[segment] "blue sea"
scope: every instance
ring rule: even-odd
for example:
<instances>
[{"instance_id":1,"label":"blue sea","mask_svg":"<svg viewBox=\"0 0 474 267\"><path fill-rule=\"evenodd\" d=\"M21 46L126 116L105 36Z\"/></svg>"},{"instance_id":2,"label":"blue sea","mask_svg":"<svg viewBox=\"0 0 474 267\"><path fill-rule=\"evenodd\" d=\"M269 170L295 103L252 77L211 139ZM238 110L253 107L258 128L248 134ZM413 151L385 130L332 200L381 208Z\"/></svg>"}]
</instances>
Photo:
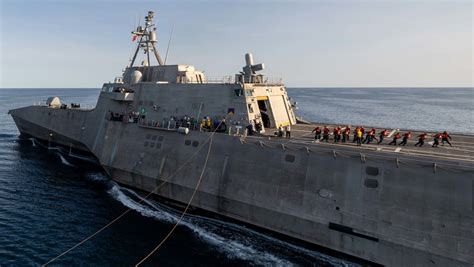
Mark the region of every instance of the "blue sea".
<instances>
[{"instance_id":1,"label":"blue sea","mask_svg":"<svg viewBox=\"0 0 474 267\"><path fill-rule=\"evenodd\" d=\"M1 89L0 94L0 266L36 266L45 263L76 244L115 218L129 207L133 210L119 221L96 236L54 262L52 266L133 266L152 249L171 228L179 213L171 208L154 201L139 202L141 196L132 190L123 188L111 181L99 167L69 159L54 150L46 150L31 140L21 139L12 119L6 112L10 109L30 105L51 96L58 96L66 103L74 102L94 107L99 93L99 89ZM474 90L470 88L291 88L287 91L293 100L298 102L298 115L307 120L335 124L366 125L393 128L458 132L474 134ZM180 266L358 266L357 262L299 242L232 223L195 215L186 216L173 235L157 253L143 265Z\"/></svg>"}]
</instances>

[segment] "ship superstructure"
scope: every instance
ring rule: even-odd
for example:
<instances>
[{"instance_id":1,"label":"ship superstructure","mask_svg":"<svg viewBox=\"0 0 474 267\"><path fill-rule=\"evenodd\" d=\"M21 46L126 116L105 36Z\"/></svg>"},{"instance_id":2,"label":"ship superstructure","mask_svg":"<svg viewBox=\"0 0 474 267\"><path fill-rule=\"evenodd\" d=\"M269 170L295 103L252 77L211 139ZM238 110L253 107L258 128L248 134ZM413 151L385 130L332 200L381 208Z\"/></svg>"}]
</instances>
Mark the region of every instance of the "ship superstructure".
<instances>
[{"instance_id":1,"label":"ship superstructure","mask_svg":"<svg viewBox=\"0 0 474 267\"><path fill-rule=\"evenodd\" d=\"M474 136L455 135L464 148L454 150L441 149L434 151L426 148L396 149L384 146L370 145L360 147L350 144L323 144L312 141L311 131L316 125L297 122L292 104L281 81L269 79L260 73L264 68L264 64L255 64L251 54L245 55L245 66L235 76L215 81L189 65L166 65L158 52L153 12L148 12L144 27L138 27L133 33L137 39L137 47L130 63L121 76L112 82L103 84L95 109L82 109L78 104L66 105L59 98L51 97L45 104L21 108L10 111L22 135L33 137L48 146L62 146L71 155L92 154L113 180L125 185L155 194L161 199L176 203L187 203L196 186L197 177L205 162L204 178L192 203L194 207L374 262L391 266L471 266L474 261L474 149ZM278 127L292 126L293 139L278 138L274 134ZM209 136L215 132L210 156L198 152L209 145ZM186 162L190 163L176 175L171 175ZM142 51L145 58L137 65Z\"/></svg>"}]
</instances>

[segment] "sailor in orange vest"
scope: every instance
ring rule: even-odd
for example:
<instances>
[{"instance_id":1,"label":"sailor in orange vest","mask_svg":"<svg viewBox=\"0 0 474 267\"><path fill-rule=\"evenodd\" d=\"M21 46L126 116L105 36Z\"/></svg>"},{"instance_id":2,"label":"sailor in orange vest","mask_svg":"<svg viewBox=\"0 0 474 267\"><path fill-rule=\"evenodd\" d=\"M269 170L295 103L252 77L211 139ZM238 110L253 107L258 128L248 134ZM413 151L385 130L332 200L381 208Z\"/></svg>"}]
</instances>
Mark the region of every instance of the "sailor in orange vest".
<instances>
[{"instance_id":1,"label":"sailor in orange vest","mask_svg":"<svg viewBox=\"0 0 474 267\"><path fill-rule=\"evenodd\" d=\"M328 126L324 126L323 131L323 136L322 141L324 141L328 142L329 140L329 132L330 132L329 128L326 127Z\"/></svg>"},{"instance_id":2,"label":"sailor in orange vest","mask_svg":"<svg viewBox=\"0 0 474 267\"><path fill-rule=\"evenodd\" d=\"M448 141L451 140L452 140L451 136L449 135L447 131L444 131L442 135L442 144L444 147L444 143L447 142L452 148L452 144ZM449 137L449 140L448 139Z\"/></svg>"},{"instance_id":3,"label":"sailor in orange vest","mask_svg":"<svg viewBox=\"0 0 474 267\"><path fill-rule=\"evenodd\" d=\"M388 136L389 133L387 129L384 129L384 130L380 132L379 136L379 140L377 144L381 144L383 141L385 136Z\"/></svg>"},{"instance_id":4,"label":"sailor in orange vest","mask_svg":"<svg viewBox=\"0 0 474 267\"><path fill-rule=\"evenodd\" d=\"M321 138L321 130L319 126L318 126L314 129L313 129L312 133L315 133L315 135L314 139L316 140L320 140Z\"/></svg>"},{"instance_id":5,"label":"sailor in orange vest","mask_svg":"<svg viewBox=\"0 0 474 267\"><path fill-rule=\"evenodd\" d=\"M434 143L433 143L432 147L438 147L439 143L439 139L441 139L443 135L440 133L436 133L438 134L433 135L434 139Z\"/></svg>"},{"instance_id":6,"label":"sailor in orange vest","mask_svg":"<svg viewBox=\"0 0 474 267\"><path fill-rule=\"evenodd\" d=\"M423 133L419 135L418 136L418 142L414 145L417 146L422 147L427 136L427 135L426 131L425 133Z\"/></svg>"},{"instance_id":7,"label":"sailor in orange vest","mask_svg":"<svg viewBox=\"0 0 474 267\"><path fill-rule=\"evenodd\" d=\"M376 132L375 128L372 128L367 134L365 139L364 142L364 143L369 144L375 137L375 130Z\"/></svg>"},{"instance_id":8,"label":"sailor in orange vest","mask_svg":"<svg viewBox=\"0 0 474 267\"><path fill-rule=\"evenodd\" d=\"M335 127L333 131L334 137L334 142L337 143L338 143L341 138L341 129L340 127L336 127L336 129Z\"/></svg>"},{"instance_id":9,"label":"sailor in orange vest","mask_svg":"<svg viewBox=\"0 0 474 267\"><path fill-rule=\"evenodd\" d=\"M399 145L401 145L405 146L407 143L407 141L410 137L411 139L411 132L408 132L403 135L402 143L401 141Z\"/></svg>"},{"instance_id":10,"label":"sailor in orange vest","mask_svg":"<svg viewBox=\"0 0 474 267\"><path fill-rule=\"evenodd\" d=\"M393 136L393 140L387 145L393 145L391 144L396 145L397 145L397 141L401 136L399 132L398 132Z\"/></svg>"},{"instance_id":11,"label":"sailor in orange vest","mask_svg":"<svg viewBox=\"0 0 474 267\"><path fill-rule=\"evenodd\" d=\"M346 126L343 132L342 141L343 142L350 141L350 127L348 126Z\"/></svg>"}]
</instances>

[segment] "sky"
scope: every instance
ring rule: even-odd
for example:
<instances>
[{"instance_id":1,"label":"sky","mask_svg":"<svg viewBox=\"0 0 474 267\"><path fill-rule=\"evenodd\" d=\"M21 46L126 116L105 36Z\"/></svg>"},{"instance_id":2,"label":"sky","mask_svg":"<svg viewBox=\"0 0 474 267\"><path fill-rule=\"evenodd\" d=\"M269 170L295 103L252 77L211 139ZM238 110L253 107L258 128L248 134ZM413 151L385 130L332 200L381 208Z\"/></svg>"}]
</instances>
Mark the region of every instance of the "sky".
<instances>
[{"instance_id":1,"label":"sky","mask_svg":"<svg viewBox=\"0 0 474 267\"><path fill-rule=\"evenodd\" d=\"M102 1L0 0L0 88L96 88L120 75L128 63L135 47L130 32L137 26L137 16L143 18L148 10L155 10L158 30L158 46L164 58L173 28L173 33L167 60L167 64L189 64L204 72L207 77L218 77L237 74L245 63L244 54L252 51L256 63L265 63L264 73L269 77L282 78L288 87L473 87L474 65L474 1L468 0L437 1L380 0L366 1L347 0L319 1L240 1L236 0L180 1Z\"/></svg>"}]
</instances>

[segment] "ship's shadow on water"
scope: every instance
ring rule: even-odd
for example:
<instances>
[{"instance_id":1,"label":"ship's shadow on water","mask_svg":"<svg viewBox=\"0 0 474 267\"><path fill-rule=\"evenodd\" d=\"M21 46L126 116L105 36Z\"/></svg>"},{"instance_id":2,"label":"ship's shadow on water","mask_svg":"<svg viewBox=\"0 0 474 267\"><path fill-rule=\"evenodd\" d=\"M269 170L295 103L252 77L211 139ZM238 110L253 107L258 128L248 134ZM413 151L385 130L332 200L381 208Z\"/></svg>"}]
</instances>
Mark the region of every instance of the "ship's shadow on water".
<instances>
[{"instance_id":1,"label":"ship's shadow on water","mask_svg":"<svg viewBox=\"0 0 474 267\"><path fill-rule=\"evenodd\" d=\"M28 218L27 222L21 225L8 221L8 218L0 217L0 222L7 225L6 230L18 231L17 246L8 243L4 249L6 256L0 255L0 264L36 265L44 263L71 247L99 229L129 208L133 211L94 238L59 259L56 263L60 265L82 265L86 262L93 265L131 266L135 264L144 256L165 236L181 213L181 212L159 202L155 199L144 199L142 194L114 183L97 165L70 156L63 150L45 146L34 139L19 138L14 135L2 135L0 139L0 149L9 146L10 173L15 174L18 182L26 182L28 185L19 185L21 191L6 197L17 198L18 208L9 212ZM352 266L356 264L320 253L233 223L193 214L186 215L175 233L159 251L147 263L171 266L206 266L213 265L290 266Z\"/></svg>"}]
</instances>

